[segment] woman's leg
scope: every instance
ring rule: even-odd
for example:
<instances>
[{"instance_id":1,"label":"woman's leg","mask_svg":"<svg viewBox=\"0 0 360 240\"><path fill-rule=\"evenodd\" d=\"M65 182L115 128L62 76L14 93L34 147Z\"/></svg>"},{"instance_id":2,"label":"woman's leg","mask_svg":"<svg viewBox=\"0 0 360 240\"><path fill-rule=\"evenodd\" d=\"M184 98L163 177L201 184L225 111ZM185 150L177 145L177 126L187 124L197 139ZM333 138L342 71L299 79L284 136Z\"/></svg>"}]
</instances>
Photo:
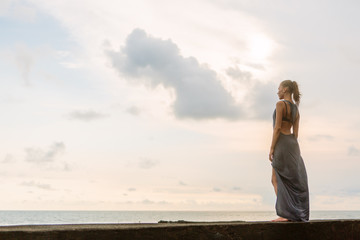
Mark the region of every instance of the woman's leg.
<instances>
[{"instance_id":1,"label":"woman's leg","mask_svg":"<svg viewBox=\"0 0 360 240\"><path fill-rule=\"evenodd\" d=\"M275 193L277 196L277 181L276 174L274 168L272 168L272 177L271 181L274 187ZM288 219L281 217L278 218L271 221L274 222L285 222L289 221Z\"/></svg>"},{"instance_id":2,"label":"woman's leg","mask_svg":"<svg viewBox=\"0 0 360 240\"><path fill-rule=\"evenodd\" d=\"M273 185L275 192L276 196L277 194L277 183L276 174L274 168L272 168L272 177L271 181Z\"/></svg>"}]
</instances>

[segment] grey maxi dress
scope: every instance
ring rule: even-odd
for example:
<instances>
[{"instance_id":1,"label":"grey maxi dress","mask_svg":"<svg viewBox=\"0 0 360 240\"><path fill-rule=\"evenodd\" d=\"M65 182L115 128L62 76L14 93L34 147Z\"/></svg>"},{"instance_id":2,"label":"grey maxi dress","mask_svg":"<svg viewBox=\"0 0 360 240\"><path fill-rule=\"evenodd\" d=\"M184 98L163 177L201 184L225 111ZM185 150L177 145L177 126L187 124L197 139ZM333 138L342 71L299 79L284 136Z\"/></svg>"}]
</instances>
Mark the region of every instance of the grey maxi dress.
<instances>
[{"instance_id":1,"label":"grey maxi dress","mask_svg":"<svg viewBox=\"0 0 360 240\"><path fill-rule=\"evenodd\" d=\"M272 166L276 172L277 184L277 189L276 212L278 216L286 218L292 221L303 221L305 222L309 220L309 194L307 176L305 165L300 153L300 149L296 137L292 134L286 135L281 133L275 146ZM285 101L290 104L291 116L290 120L293 124L296 118L296 114L298 110L296 105L288 101ZM273 126L275 125L276 113L275 109L273 116Z\"/></svg>"}]
</instances>

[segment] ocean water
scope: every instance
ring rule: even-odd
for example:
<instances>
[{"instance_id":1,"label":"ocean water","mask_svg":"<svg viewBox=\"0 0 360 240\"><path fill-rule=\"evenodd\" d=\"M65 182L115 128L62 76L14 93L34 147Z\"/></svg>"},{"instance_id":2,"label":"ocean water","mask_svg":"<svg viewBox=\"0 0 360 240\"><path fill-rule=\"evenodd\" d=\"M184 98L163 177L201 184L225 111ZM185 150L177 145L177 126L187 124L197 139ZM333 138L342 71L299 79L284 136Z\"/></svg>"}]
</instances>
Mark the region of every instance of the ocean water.
<instances>
[{"instance_id":1,"label":"ocean water","mask_svg":"<svg viewBox=\"0 0 360 240\"><path fill-rule=\"evenodd\" d=\"M161 220L168 221L176 221L180 220L189 221L200 221L204 222L217 221L268 221L277 217L275 212L271 211L0 211L0 226L21 225L61 224L91 224L96 223L100 224L109 223L156 223ZM310 220L327 219L360 219L360 211L311 211Z\"/></svg>"}]
</instances>

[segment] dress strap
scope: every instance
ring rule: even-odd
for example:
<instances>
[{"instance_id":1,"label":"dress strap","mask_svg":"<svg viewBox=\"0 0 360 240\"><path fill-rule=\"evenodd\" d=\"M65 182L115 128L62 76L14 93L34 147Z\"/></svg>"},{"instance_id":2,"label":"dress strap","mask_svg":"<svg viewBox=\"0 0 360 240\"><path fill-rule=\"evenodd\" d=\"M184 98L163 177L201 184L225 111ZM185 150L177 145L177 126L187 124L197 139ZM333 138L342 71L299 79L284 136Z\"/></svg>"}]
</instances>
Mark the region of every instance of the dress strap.
<instances>
[{"instance_id":1,"label":"dress strap","mask_svg":"<svg viewBox=\"0 0 360 240\"><path fill-rule=\"evenodd\" d=\"M284 102L288 102L290 105L290 115L291 121L294 125L294 123L296 119L298 110L297 105L287 100L283 100ZM287 110L286 111L287 113ZM290 122L290 119L289 120Z\"/></svg>"},{"instance_id":2,"label":"dress strap","mask_svg":"<svg viewBox=\"0 0 360 240\"><path fill-rule=\"evenodd\" d=\"M283 122L284 121L291 122L293 123L294 122L293 119L295 118L292 118L292 114L291 113L293 113L292 108L293 107L291 103L292 102L287 101L288 100L281 100L284 102L285 106L285 116L282 117ZM288 119L287 106L286 102L289 102L290 106L290 119L289 117Z\"/></svg>"},{"instance_id":3,"label":"dress strap","mask_svg":"<svg viewBox=\"0 0 360 240\"><path fill-rule=\"evenodd\" d=\"M285 101L283 101L285 105L285 111L286 109L285 118L287 118L287 105Z\"/></svg>"}]
</instances>

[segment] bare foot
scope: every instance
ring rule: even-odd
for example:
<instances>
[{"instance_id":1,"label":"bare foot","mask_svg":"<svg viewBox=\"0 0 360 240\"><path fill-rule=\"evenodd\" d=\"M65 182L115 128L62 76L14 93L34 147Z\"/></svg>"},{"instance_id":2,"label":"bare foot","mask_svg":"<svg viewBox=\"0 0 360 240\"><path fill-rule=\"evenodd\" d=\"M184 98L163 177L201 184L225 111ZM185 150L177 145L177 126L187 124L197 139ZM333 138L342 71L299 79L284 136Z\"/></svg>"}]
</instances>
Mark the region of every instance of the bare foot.
<instances>
[{"instance_id":1,"label":"bare foot","mask_svg":"<svg viewBox=\"0 0 360 240\"><path fill-rule=\"evenodd\" d=\"M285 218L281 217L278 218L271 221L272 222L288 222L289 220Z\"/></svg>"}]
</instances>

